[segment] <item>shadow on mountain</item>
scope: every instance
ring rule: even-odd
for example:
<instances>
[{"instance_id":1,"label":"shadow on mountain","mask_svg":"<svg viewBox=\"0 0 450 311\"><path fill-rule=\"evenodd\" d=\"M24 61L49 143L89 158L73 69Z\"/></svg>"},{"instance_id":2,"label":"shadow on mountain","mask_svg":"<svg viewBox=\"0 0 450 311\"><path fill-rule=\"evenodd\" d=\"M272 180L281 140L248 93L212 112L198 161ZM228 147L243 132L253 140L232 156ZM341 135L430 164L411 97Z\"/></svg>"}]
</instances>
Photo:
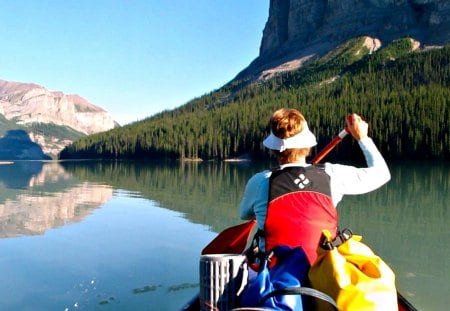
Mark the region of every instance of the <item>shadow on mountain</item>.
<instances>
[{"instance_id":1,"label":"shadow on mountain","mask_svg":"<svg viewBox=\"0 0 450 311\"><path fill-rule=\"evenodd\" d=\"M51 158L45 154L40 146L32 141L24 130L9 130L6 135L0 138L0 160L50 160Z\"/></svg>"}]
</instances>

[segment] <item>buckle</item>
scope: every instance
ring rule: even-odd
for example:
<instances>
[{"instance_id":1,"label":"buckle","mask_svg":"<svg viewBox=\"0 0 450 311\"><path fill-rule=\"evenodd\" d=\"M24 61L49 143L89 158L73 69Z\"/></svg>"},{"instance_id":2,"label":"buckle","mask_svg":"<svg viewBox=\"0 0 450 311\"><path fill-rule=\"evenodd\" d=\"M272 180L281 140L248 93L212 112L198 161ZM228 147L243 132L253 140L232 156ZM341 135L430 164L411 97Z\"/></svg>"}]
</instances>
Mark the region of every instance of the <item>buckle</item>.
<instances>
[{"instance_id":1,"label":"buckle","mask_svg":"<svg viewBox=\"0 0 450 311\"><path fill-rule=\"evenodd\" d=\"M331 241L328 241L326 237L322 234L322 238L321 240L320 247L326 250L331 250L341 245L351 238L353 235L352 231L350 229L346 228L341 231L339 231L335 238Z\"/></svg>"}]
</instances>

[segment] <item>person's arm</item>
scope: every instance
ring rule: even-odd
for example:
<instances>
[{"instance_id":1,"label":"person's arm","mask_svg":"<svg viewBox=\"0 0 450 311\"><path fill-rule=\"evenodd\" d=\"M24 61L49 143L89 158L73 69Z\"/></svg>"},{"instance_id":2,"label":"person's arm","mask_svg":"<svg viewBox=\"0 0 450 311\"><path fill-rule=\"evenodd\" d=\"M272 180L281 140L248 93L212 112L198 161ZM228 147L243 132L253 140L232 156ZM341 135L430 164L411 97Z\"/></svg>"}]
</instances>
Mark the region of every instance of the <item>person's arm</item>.
<instances>
[{"instance_id":1,"label":"person's arm","mask_svg":"<svg viewBox=\"0 0 450 311\"><path fill-rule=\"evenodd\" d=\"M384 159L372 140L368 135L368 124L357 115L353 113L351 120L347 120L347 125L353 137L357 140L367 162L367 167L363 168L358 168L351 166L326 163L326 171L332 178L332 188L335 204L341 199L343 194L363 194L374 190L380 187L390 180L390 174L389 169Z\"/></svg>"},{"instance_id":2,"label":"person's arm","mask_svg":"<svg viewBox=\"0 0 450 311\"><path fill-rule=\"evenodd\" d=\"M264 219L266 211L268 194L268 178L270 175L270 171L265 171L260 173L256 174L248 181L244 191L243 197L240 204L240 218L244 220L255 218L260 222L264 223Z\"/></svg>"}]
</instances>

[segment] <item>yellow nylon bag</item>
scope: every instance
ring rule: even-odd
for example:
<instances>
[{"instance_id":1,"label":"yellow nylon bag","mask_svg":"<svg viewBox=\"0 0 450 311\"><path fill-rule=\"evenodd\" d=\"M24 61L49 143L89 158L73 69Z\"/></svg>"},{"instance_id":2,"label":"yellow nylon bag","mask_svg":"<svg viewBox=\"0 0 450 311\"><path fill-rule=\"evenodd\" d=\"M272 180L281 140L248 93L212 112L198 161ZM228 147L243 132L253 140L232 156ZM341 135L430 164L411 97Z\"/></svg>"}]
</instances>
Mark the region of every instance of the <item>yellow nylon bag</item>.
<instances>
[{"instance_id":1,"label":"yellow nylon bag","mask_svg":"<svg viewBox=\"0 0 450 311\"><path fill-rule=\"evenodd\" d=\"M367 246L361 242L362 237L353 235L350 230L346 229L338 236L339 240L343 243L338 246L332 241L330 232L324 229L323 236L323 242L319 250L318 258L309 271L309 277L312 287L329 295L336 301L337 306L340 311L363 310L372 311L376 310L385 311L398 311L397 296L397 292L395 284L395 275L388 265ZM328 305L317 301L317 310L330 310ZM324 249L326 246L329 250Z\"/></svg>"}]
</instances>

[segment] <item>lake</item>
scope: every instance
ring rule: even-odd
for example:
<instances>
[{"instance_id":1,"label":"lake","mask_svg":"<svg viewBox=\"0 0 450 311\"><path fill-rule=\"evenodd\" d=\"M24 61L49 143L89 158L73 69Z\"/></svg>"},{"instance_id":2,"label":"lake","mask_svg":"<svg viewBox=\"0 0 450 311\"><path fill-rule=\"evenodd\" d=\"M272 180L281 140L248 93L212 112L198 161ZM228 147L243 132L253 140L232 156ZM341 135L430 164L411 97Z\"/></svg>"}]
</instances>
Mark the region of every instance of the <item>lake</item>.
<instances>
[{"instance_id":1,"label":"lake","mask_svg":"<svg viewBox=\"0 0 450 311\"><path fill-rule=\"evenodd\" d=\"M238 206L246 182L250 176L264 167L265 163L228 163L102 162L90 161L68 162L31 162L0 165L0 293L1 310L177 310L198 291L198 268L201 249L223 229L241 222L238 217ZM398 290L420 310L445 310L450 303L450 208L450 163L417 162L390 165L393 180L376 191L366 195L345 197L339 206L341 228L347 227L362 235L365 242L391 266L396 273Z\"/></svg>"}]
</instances>

